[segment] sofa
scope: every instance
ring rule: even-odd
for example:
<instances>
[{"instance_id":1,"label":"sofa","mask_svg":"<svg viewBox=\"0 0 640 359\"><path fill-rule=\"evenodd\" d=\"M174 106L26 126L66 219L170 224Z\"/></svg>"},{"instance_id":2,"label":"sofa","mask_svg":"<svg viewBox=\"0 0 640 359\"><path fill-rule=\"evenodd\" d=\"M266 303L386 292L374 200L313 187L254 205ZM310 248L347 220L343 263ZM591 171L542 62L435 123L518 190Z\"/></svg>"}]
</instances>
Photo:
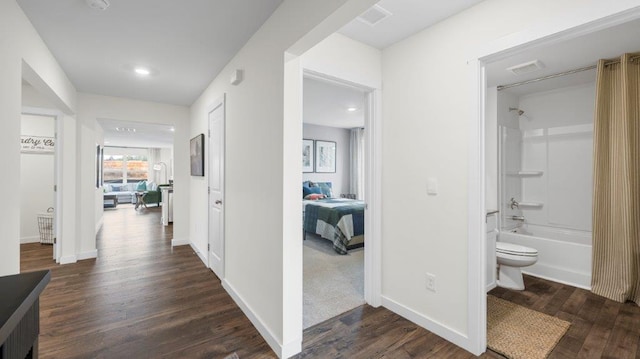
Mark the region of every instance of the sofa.
<instances>
[{"instance_id":1,"label":"sofa","mask_svg":"<svg viewBox=\"0 0 640 359\"><path fill-rule=\"evenodd\" d=\"M161 192L159 186L150 181L139 181L141 182L129 183L105 183L103 186L103 192L104 196L108 196L115 195L117 199L117 204L126 203L136 203L136 199L135 192L146 192L145 203L160 205L161 201Z\"/></svg>"}]
</instances>

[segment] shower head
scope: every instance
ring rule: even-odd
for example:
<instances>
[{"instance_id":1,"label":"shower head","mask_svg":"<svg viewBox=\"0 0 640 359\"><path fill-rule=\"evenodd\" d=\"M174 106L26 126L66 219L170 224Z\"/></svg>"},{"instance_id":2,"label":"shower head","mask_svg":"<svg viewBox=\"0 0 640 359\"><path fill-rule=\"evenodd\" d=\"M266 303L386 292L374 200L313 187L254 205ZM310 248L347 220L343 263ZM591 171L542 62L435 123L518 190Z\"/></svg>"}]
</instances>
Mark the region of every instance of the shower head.
<instances>
[{"instance_id":1,"label":"shower head","mask_svg":"<svg viewBox=\"0 0 640 359\"><path fill-rule=\"evenodd\" d=\"M522 116L524 113L524 111L518 108L510 107L509 109L510 113L512 111L517 111L518 115L518 116Z\"/></svg>"}]
</instances>

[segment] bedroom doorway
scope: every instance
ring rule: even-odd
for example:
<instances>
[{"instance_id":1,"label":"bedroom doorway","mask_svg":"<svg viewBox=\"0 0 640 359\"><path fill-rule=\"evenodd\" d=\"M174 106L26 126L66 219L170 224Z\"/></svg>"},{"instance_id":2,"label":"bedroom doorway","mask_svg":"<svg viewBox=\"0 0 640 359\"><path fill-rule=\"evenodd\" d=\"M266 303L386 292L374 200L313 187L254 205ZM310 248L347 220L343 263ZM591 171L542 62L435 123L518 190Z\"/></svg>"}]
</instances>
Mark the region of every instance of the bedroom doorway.
<instances>
[{"instance_id":1,"label":"bedroom doorway","mask_svg":"<svg viewBox=\"0 0 640 359\"><path fill-rule=\"evenodd\" d=\"M303 282L303 330L311 327L366 303L365 296L365 256L367 249L365 238L366 210L365 193L367 153L366 119L370 114L369 106L371 90L351 83L305 70L303 81ZM330 222L324 214L336 208L340 208L343 217L332 216L336 223Z\"/></svg>"}]
</instances>

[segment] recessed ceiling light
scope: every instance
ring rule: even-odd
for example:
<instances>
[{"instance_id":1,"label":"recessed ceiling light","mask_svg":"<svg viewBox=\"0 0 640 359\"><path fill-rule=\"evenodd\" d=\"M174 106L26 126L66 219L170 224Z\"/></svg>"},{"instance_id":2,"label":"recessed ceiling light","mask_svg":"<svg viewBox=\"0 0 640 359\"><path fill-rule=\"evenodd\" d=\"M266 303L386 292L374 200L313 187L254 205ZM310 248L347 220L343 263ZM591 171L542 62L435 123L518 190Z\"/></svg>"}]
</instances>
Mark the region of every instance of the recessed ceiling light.
<instances>
[{"instance_id":1,"label":"recessed ceiling light","mask_svg":"<svg viewBox=\"0 0 640 359\"><path fill-rule=\"evenodd\" d=\"M110 4L109 0L85 0L88 6L92 8L93 9L102 10L106 10L110 5Z\"/></svg>"},{"instance_id":2,"label":"recessed ceiling light","mask_svg":"<svg viewBox=\"0 0 640 359\"><path fill-rule=\"evenodd\" d=\"M136 132L136 130L135 128L123 127L116 127L115 130L119 132Z\"/></svg>"},{"instance_id":3,"label":"recessed ceiling light","mask_svg":"<svg viewBox=\"0 0 640 359\"><path fill-rule=\"evenodd\" d=\"M347 110L349 112L354 112L358 110L358 108L356 107L348 107Z\"/></svg>"},{"instance_id":4,"label":"recessed ceiling light","mask_svg":"<svg viewBox=\"0 0 640 359\"><path fill-rule=\"evenodd\" d=\"M170 128L170 131L173 132L175 131L175 128L171 127L173 128Z\"/></svg>"},{"instance_id":5,"label":"recessed ceiling light","mask_svg":"<svg viewBox=\"0 0 640 359\"><path fill-rule=\"evenodd\" d=\"M149 69L141 67L138 67L134 69L135 73L142 76L146 76L150 75L151 71Z\"/></svg>"}]
</instances>

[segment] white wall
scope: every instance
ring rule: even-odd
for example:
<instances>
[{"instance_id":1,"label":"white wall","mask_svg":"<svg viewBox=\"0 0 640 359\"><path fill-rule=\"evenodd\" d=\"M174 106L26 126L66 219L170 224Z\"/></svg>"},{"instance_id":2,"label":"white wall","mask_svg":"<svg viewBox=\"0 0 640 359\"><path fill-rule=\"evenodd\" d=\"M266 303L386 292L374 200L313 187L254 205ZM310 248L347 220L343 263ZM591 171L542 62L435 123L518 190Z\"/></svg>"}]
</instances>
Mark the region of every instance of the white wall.
<instances>
[{"instance_id":1,"label":"white wall","mask_svg":"<svg viewBox=\"0 0 640 359\"><path fill-rule=\"evenodd\" d=\"M278 355L289 356L300 350L302 337L302 244L300 240L300 184L302 180L300 157L302 125L300 116L285 116L284 97L285 60L296 61L295 56L340 27L375 2L367 0L337 1L285 0L261 28L238 53L191 107L191 136L207 132L209 106L226 93L225 223L225 277L222 282ZM191 177L190 240L196 250L206 254L207 236L207 178ZM244 69L245 79L237 86L231 86L228 81L234 69ZM301 105L302 93L294 90L292 106ZM292 83L302 83L301 72L299 78L291 77ZM285 58L285 51L290 50L295 49L292 57ZM284 186L288 180L298 185Z\"/></svg>"},{"instance_id":2,"label":"white wall","mask_svg":"<svg viewBox=\"0 0 640 359\"><path fill-rule=\"evenodd\" d=\"M78 93L78 115L79 129L82 133L79 149L79 156L78 167L80 171L78 182L80 184L79 203L96 203L92 207L95 213L88 209L83 211L79 214L78 231L82 240L79 244L81 258L87 258L96 255L95 233L96 229L96 217L99 224L103 209L102 189L95 189L95 149L96 143L102 144L102 129L97 121L98 117L133 122L154 123L173 126L175 128L174 137L175 169L174 194L174 239L181 240L188 238L189 208L189 182L188 178L189 168L189 130L188 111L187 107L90 94Z\"/></svg>"},{"instance_id":3,"label":"white wall","mask_svg":"<svg viewBox=\"0 0 640 359\"><path fill-rule=\"evenodd\" d=\"M468 182L470 129L477 110L473 104L476 85L472 59L520 44L528 38L535 39L620 11L640 5L639 1L627 1L614 4L592 0L536 1L487 0L469 9L388 48L383 51L383 201L383 296L413 315L439 324L442 332L463 341L469 334L469 315L476 317L480 313L468 313L468 269L467 264L468 222L466 215L469 204ZM439 180L439 195L427 196L426 186L429 176ZM424 284L427 271L436 275L437 293L427 291Z\"/></svg>"},{"instance_id":4,"label":"white wall","mask_svg":"<svg viewBox=\"0 0 640 359\"><path fill-rule=\"evenodd\" d=\"M45 213L49 207L54 207L54 153L21 153L20 182L20 194L21 198L20 207L20 240L22 244L40 241L37 217L39 213ZM55 137L55 121L54 117L44 116L22 115L21 133L24 135L50 137Z\"/></svg>"},{"instance_id":5,"label":"white wall","mask_svg":"<svg viewBox=\"0 0 640 359\"><path fill-rule=\"evenodd\" d=\"M509 108L518 108L519 104L518 97L506 91L501 91L497 93L496 104L497 120L499 127L498 141L500 141L500 151L499 155L500 165L500 187L499 204L500 216L501 220L500 224L503 229L511 229L521 224L521 222L511 219L512 216L518 216L522 215L522 210L510 207L510 199L513 198L517 201L522 201L522 178L507 174L525 170L522 165L522 133L520 130L519 117L516 111L509 111Z\"/></svg>"},{"instance_id":6,"label":"white wall","mask_svg":"<svg viewBox=\"0 0 640 359\"><path fill-rule=\"evenodd\" d=\"M522 153L523 168L544 171L543 175L522 180L522 200L544 203L542 208L522 208L528 223L587 231L592 231L592 223L593 131L593 121L595 101L595 82L584 86L565 88L520 97L519 105L526 115L520 118L520 127L524 134Z\"/></svg>"},{"instance_id":7,"label":"white wall","mask_svg":"<svg viewBox=\"0 0 640 359\"><path fill-rule=\"evenodd\" d=\"M0 1L0 70L0 117L2 121L0 136L0 151L3 155L3 165L7 168L20 168L20 152L19 148L21 109L21 92L23 71L29 77L29 81L56 104L59 109L71 114L75 106L75 89L27 18L14 0ZM14 274L19 272L20 214L15 206L3 206L0 210L0 227L3 233L0 243L0 275ZM3 176L0 180L0 188L20 188L20 176ZM20 204L20 191L6 191L3 198L7 203ZM66 208L71 211L76 209Z\"/></svg>"},{"instance_id":8,"label":"white wall","mask_svg":"<svg viewBox=\"0 0 640 359\"><path fill-rule=\"evenodd\" d=\"M330 127L306 124L303 124L303 138L308 139L328 141L336 141L336 173L303 173L303 180L307 180L315 182L332 182L333 196L338 197L344 193L349 193L350 165L350 130L348 129Z\"/></svg>"}]
</instances>

